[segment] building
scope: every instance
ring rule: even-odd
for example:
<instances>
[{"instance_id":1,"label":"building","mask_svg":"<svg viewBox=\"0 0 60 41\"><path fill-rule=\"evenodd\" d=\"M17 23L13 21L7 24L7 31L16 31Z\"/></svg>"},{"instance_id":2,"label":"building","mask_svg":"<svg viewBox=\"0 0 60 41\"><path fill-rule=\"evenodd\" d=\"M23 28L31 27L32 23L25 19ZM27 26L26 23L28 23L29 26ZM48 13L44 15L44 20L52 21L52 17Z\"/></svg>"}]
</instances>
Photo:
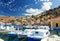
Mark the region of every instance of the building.
<instances>
[{"instance_id":1,"label":"building","mask_svg":"<svg viewBox=\"0 0 60 41\"><path fill-rule=\"evenodd\" d=\"M56 17L58 18L51 19L51 28L54 29L60 29L60 17Z\"/></svg>"}]
</instances>

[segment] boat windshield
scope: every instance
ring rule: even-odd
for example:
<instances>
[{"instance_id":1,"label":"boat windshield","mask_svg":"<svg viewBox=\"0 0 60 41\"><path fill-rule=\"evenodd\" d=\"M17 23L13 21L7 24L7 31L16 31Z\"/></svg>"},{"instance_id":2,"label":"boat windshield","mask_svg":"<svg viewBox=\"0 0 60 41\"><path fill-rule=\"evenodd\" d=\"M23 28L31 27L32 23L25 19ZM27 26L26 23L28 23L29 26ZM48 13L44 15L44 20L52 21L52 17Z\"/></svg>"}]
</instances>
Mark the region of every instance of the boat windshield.
<instances>
[{"instance_id":1,"label":"boat windshield","mask_svg":"<svg viewBox=\"0 0 60 41\"><path fill-rule=\"evenodd\" d=\"M31 35L32 36L42 36L43 38L44 34L43 32L36 32Z\"/></svg>"}]
</instances>

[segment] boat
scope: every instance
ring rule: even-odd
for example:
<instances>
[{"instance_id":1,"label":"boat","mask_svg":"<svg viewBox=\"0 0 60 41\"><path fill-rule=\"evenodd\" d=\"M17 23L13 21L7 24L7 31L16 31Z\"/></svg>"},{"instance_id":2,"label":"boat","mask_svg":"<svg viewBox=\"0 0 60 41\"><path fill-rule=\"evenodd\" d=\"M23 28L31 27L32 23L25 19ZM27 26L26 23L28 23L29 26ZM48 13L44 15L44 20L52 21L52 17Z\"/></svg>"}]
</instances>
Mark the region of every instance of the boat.
<instances>
[{"instance_id":1,"label":"boat","mask_svg":"<svg viewBox=\"0 0 60 41\"><path fill-rule=\"evenodd\" d=\"M19 29L15 29L15 31L14 32L10 32L7 34L11 36L12 35L13 36L13 35L22 35L25 36L26 35L28 37L28 41L35 41L35 40L43 41L45 39L48 40L46 39L50 35L50 32L49 32L49 26L39 26L36 28L35 26L32 26L32 28L29 28L29 29L27 28L23 30L21 30L21 33ZM35 27L34 29L33 27ZM12 35L12 34L14 34ZM19 31L19 32L18 31Z\"/></svg>"},{"instance_id":2,"label":"boat","mask_svg":"<svg viewBox=\"0 0 60 41\"><path fill-rule=\"evenodd\" d=\"M10 23L6 23L2 22L1 24L0 22L0 31L1 29L5 30L9 30L14 29L14 26Z\"/></svg>"},{"instance_id":3,"label":"boat","mask_svg":"<svg viewBox=\"0 0 60 41\"><path fill-rule=\"evenodd\" d=\"M49 30L50 30L49 26L38 26L38 29Z\"/></svg>"},{"instance_id":4,"label":"boat","mask_svg":"<svg viewBox=\"0 0 60 41\"><path fill-rule=\"evenodd\" d=\"M25 35L27 35L28 39L28 41L35 41L39 40L40 41L44 41L44 39L47 40L47 38L50 34L51 33L47 30L36 29L35 31L34 29L32 30L26 29L25 33L26 31Z\"/></svg>"},{"instance_id":5,"label":"boat","mask_svg":"<svg viewBox=\"0 0 60 41\"><path fill-rule=\"evenodd\" d=\"M8 32L7 35L8 33L8 37L16 36L17 34L14 32Z\"/></svg>"},{"instance_id":6,"label":"boat","mask_svg":"<svg viewBox=\"0 0 60 41\"><path fill-rule=\"evenodd\" d=\"M11 31L15 29L13 25L5 25L7 24L3 25L4 24L0 25L0 30Z\"/></svg>"},{"instance_id":7,"label":"boat","mask_svg":"<svg viewBox=\"0 0 60 41\"><path fill-rule=\"evenodd\" d=\"M24 35L27 35L28 39L28 41L44 41L44 39L47 41L47 38L50 34L49 30L49 26L38 26L39 29L25 29L24 31Z\"/></svg>"}]
</instances>

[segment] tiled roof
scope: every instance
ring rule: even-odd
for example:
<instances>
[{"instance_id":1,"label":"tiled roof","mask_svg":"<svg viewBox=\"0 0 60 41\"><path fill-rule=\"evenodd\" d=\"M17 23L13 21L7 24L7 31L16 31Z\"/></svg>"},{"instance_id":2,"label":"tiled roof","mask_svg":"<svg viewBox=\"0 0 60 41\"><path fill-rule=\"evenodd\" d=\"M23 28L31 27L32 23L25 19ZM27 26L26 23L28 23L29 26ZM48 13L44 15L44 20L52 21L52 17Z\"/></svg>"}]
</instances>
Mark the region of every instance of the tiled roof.
<instances>
[{"instance_id":1,"label":"tiled roof","mask_svg":"<svg viewBox=\"0 0 60 41\"><path fill-rule=\"evenodd\" d=\"M60 16L58 16L58 17L50 19L53 20L60 20Z\"/></svg>"}]
</instances>

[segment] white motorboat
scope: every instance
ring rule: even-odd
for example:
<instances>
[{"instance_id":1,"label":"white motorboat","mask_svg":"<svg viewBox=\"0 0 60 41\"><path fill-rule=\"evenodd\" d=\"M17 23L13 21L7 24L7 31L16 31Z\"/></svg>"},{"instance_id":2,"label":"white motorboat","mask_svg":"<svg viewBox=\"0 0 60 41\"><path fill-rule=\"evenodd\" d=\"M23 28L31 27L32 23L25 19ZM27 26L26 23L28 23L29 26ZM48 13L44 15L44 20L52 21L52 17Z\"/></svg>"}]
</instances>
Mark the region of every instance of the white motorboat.
<instances>
[{"instance_id":1,"label":"white motorboat","mask_svg":"<svg viewBox=\"0 0 60 41\"><path fill-rule=\"evenodd\" d=\"M13 25L7 25L9 26L1 25L0 26L0 30L5 30L10 31L15 29Z\"/></svg>"},{"instance_id":2,"label":"white motorboat","mask_svg":"<svg viewBox=\"0 0 60 41\"><path fill-rule=\"evenodd\" d=\"M47 30L35 29L37 30L31 29L33 30L27 29L26 29L24 34L27 35L28 38L40 39L40 41L46 40L47 41L47 38L50 34L51 33Z\"/></svg>"},{"instance_id":3,"label":"white motorboat","mask_svg":"<svg viewBox=\"0 0 60 41\"><path fill-rule=\"evenodd\" d=\"M38 28L40 29L25 29L24 31L24 35L27 35L28 39L29 38L31 39L29 41L31 40L32 41L31 38L40 39L40 41L42 41L46 40L47 41L47 37L50 35L49 28L48 26L39 26Z\"/></svg>"},{"instance_id":4,"label":"white motorboat","mask_svg":"<svg viewBox=\"0 0 60 41\"><path fill-rule=\"evenodd\" d=\"M47 38L50 34L49 30L49 26L38 26L38 29L25 29L25 30L20 32L19 30L19 33L17 29L16 31L11 33L10 31L8 34L14 36L11 34L15 34L20 35L18 34L22 35L25 35L29 38L41 39L39 40L41 41L45 40L43 39L47 40Z\"/></svg>"},{"instance_id":5,"label":"white motorboat","mask_svg":"<svg viewBox=\"0 0 60 41\"><path fill-rule=\"evenodd\" d=\"M49 26L38 26L38 29L49 30L50 30Z\"/></svg>"}]
</instances>

